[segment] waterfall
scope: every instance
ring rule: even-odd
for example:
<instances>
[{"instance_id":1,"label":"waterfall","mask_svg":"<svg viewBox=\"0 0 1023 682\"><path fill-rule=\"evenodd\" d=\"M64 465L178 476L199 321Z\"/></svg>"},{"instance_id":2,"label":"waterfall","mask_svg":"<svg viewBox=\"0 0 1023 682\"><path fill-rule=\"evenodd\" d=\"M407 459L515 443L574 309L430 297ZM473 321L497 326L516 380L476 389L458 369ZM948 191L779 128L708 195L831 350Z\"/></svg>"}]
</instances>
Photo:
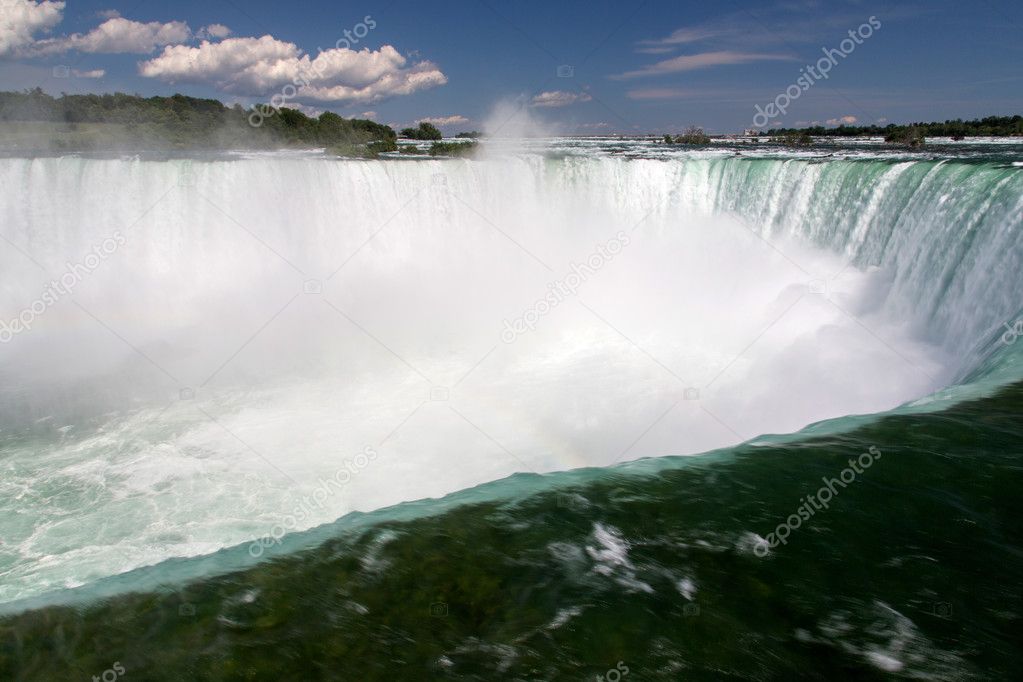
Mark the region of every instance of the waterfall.
<instances>
[{"instance_id":1,"label":"waterfall","mask_svg":"<svg viewBox=\"0 0 1023 682\"><path fill-rule=\"evenodd\" d=\"M277 154L202 159L0 158L0 421L0 565L0 602L80 584L176 556L194 556L269 535L309 528L355 511L445 494L523 471L542 473L660 455L695 454L768 433L791 432L819 420L888 410L947 386L978 363L978 347L1015 321L1022 296L1023 170L987 162L702 158L661 160L528 155L480 161L342 161L311 154Z\"/></svg>"}]
</instances>

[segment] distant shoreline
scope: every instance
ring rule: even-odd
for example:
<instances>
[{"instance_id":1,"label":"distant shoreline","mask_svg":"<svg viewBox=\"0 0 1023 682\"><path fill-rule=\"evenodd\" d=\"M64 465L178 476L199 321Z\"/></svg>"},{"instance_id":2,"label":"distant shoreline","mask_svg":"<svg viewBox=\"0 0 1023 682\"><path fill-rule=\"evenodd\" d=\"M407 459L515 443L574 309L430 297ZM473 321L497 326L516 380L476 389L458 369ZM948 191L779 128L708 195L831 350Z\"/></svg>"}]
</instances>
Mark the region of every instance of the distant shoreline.
<instances>
[{"instance_id":1,"label":"distant shoreline","mask_svg":"<svg viewBox=\"0 0 1023 682\"><path fill-rule=\"evenodd\" d=\"M39 89L20 92L0 92L0 152L26 153L108 151L115 152L225 151L240 150L258 151L328 148L338 155L374 159L378 154L398 151L398 134L389 126L366 119L347 119L328 111L314 118L297 110L282 107L266 117L266 105L228 107L217 99L200 99L177 94L169 97L144 97L121 93L50 96ZM848 140L890 137L910 130L922 137L960 139L997 138L1023 141L1023 115L902 125L778 128L752 134L709 134L711 144L755 139L759 137ZM558 136L599 139L650 139L664 136L653 132L639 135ZM458 139L462 134L444 139Z\"/></svg>"}]
</instances>

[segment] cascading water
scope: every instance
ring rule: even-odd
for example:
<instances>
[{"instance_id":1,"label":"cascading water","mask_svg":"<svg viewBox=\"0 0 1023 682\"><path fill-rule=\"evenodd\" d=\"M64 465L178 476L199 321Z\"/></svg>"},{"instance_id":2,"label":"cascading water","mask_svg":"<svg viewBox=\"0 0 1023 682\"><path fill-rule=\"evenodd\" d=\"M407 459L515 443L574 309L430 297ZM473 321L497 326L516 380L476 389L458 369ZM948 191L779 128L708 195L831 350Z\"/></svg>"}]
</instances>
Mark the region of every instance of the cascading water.
<instances>
[{"instance_id":1,"label":"cascading water","mask_svg":"<svg viewBox=\"0 0 1023 682\"><path fill-rule=\"evenodd\" d=\"M8 336L0 347L0 539L0 602L79 585L176 556L197 556L273 533L309 528L349 513L444 494L519 472L547 472L661 455L698 453L768 433L791 432L817 420L888 410L941 388L975 368L993 330L1014 319L1023 289L1020 273L1023 170L991 163L923 161L696 158L666 160L529 156L481 161L335 161L311 155L278 154L226 160L0 159L3 285L0 312ZM73 272L67 295L46 287Z\"/></svg>"}]
</instances>

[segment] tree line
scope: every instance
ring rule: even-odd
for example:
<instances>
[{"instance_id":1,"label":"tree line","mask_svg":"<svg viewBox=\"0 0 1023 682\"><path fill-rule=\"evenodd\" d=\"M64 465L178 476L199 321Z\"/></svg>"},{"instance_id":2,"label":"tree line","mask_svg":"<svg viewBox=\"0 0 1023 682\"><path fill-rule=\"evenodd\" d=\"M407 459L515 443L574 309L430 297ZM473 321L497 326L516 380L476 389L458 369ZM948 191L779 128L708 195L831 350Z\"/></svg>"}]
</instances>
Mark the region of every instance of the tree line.
<instances>
[{"instance_id":1,"label":"tree line","mask_svg":"<svg viewBox=\"0 0 1023 682\"><path fill-rule=\"evenodd\" d=\"M21 92L0 92L0 121L8 122L61 124L70 134L55 134L54 138L67 143L56 147L101 148L111 142L136 145L146 148L270 148L308 146L375 146L378 152L396 145L397 134L391 127L364 119L347 119L329 111L313 118L296 109L282 107L276 111L262 104L247 110L238 105L229 108L218 100L197 98L181 95L145 97L123 93L50 96L38 88Z\"/></svg>"},{"instance_id":2,"label":"tree line","mask_svg":"<svg viewBox=\"0 0 1023 682\"><path fill-rule=\"evenodd\" d=\"M815 137L843 137L878 136L888 138L897 138L912 130L915 134L925 137L950 137L959 139L967 137L980 136L1002 137L1009 136L1023 136L1023 116L992 116L972 120L952 119L941 122L920 122L903 125L890 124L883 126L874 125L864 126L841 125L833 128L818 126L802 128L781 128L768 130L765 135L774 136L781 136L805 133Z\"/></svg>"}]
</instances>

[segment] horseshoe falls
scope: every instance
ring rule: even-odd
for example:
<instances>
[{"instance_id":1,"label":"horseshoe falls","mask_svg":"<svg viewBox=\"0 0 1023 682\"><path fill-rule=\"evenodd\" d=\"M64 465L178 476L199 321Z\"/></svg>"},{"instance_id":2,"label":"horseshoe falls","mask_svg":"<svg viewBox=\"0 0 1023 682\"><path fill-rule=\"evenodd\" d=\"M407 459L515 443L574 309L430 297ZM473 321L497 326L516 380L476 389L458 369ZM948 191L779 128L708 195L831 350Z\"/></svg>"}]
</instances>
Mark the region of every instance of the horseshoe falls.
<instances>
[{"instance_id":1,"label":"horseshoe falls","mask_svg":"<svg viewBox=\"0 0 1023 682\"><path fill-rule=\"evenodd\" d=\"M798 670L826 657L869 680L887 671L921 679L972 679L1009 665L1008 635L1022 617L1019 501L1023 176L1018 147L923 153L657 152L641 141L621 150L563 138L538 149L472 160L336 160L312 151L167 157L86 155L0 159L0 611L28 639L57 622L86 638L118 621L113 637L163 651L125 668L224 677L226 659L242 650L275 671L271 650L299 655L300 642L328 638L335 657L368 679L403 637L420 644L402 660L488 679L589 670L585 631L618 627L621 659L642 670L720 669L756 676L760 662L740 652L784 640L778 670ZM871 448L880 454L779 546L770 537L822 484ZM61 655L99 671L110 663L64 641ZM28 665L19 646L0 639L8 660ZM664 627L640 637L641 611ZM758 618L763 623L745 646L736 639ZM202 635L211 648L187 652L185 642ZM515 595L539 599L521 611ZM312 603L322 618L298 617ZM406 616L383 616L407 601Z\"/></svg>"}]
</instances>

